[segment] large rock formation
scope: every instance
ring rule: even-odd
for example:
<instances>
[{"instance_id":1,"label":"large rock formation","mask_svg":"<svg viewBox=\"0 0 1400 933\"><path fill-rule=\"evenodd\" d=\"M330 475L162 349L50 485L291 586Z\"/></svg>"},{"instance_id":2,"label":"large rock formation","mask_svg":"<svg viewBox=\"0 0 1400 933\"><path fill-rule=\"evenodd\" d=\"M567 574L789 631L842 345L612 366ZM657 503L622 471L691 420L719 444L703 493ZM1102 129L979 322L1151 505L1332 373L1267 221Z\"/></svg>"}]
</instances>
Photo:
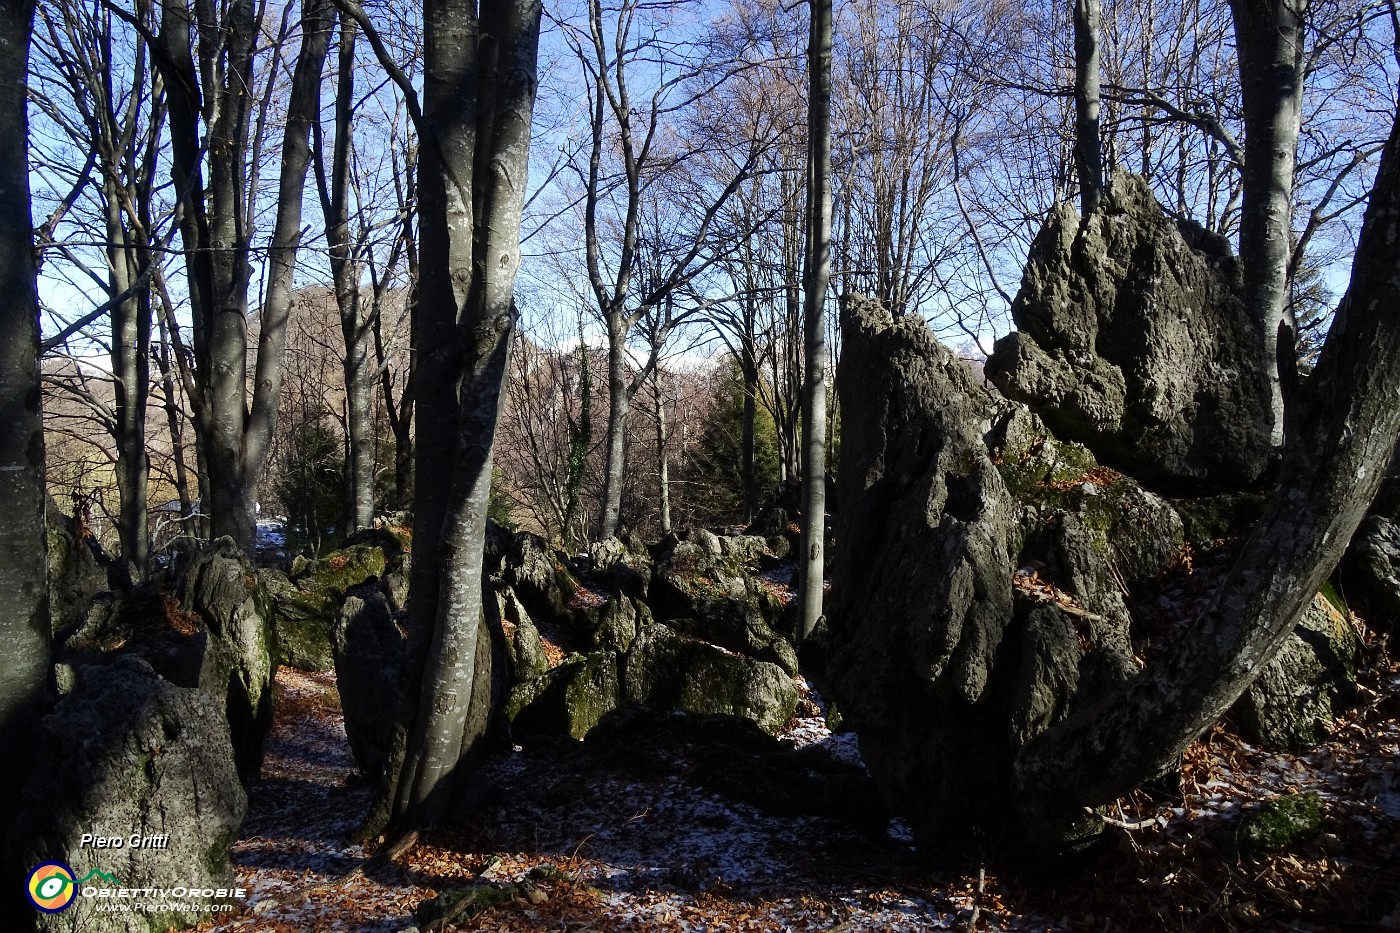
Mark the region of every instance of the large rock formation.
<instances>
[{"instance_id":1,"label":"large rock formation","mask_svg":"<svg viewBox=\"0 0 1400 933\"><path fill-rule=\"evenodd\" d=\"M248 806L231 755L228 728L219 706L204 691L176 687L163 680L142 659L127 656L108 666L59 667L59 686L66 693L40 727L39 757L22 799L11 803L21 813L11 842L26 866L59 860L72 868L77 881L101 871L107 878L92 877L86 887L211 890L234 887L227 853ZM228 896L153 897L124 900L129 912L98 912L95 899L81 897L66 911L37 917L40 930L103 933L145 933L192 925L199 917L197 906L232 899ZM196 909L145 911L146 903L178 902ZM93 837L121 842L97 848Z\"/></svg>"},{"instance_id":2,"label":"large rock formation","mask_svg":"<svg viewBox=\"0 0 1400 933\"><path fill-rule=\"evenodd\" d=\"M1349 618L1320 593L1301 617L1293 633L1263 672L1232 708L1232 715L1248 737L1264 746L1282 750L1298 750L1322 740L1332 731L1332 720L1356 702L1356 666L1363 645Z\"/></svg>"},{"instance_id":3,"label":"large rock formation","mask_svg":"<svg viewBox=\"0 0 1400 933\"><path fill-rule=\"evenodd\" d=\"M188 549L181 557L173 586L181 608L200 629L164 661L152 658L161 674L180 686L197 686L213 697L225 712L240 776L246 784L256 778L261 766L263 741L273 722L273 683L278 659L270 600L245 555L230 538L222 538L202 546Z\"/></svg>"},{"instance_id":4,"label":"large rock formation","mask_svg":"<svg viewBox=\"0 0 1400 933\"><path fill-rule=\"evenodd\" d=\"M1243 487L1259 479L1270 459L1270 391L1253 326L1240 299L1241 268L1223 240L1188 222L1177 224L1164 216L1144 179L1119 172L1096 212L1081 222L1073 203L1056 208L1034 241L1012 315L1019 330L998 341L985 371L1006 396L1029 404L1060 438L1083 443L1105 464L1128 473L1147 486L1166 489Z\"/></svg>"},{"instance_id":5,"label":"large rock formation","mask_svg":"<svg viewBox=\"0 0 1400 933\"><path fill-rule=\"evenodd\" d=\"M1009 764L1006 718L992 684L998 655L1012 618L1014 508L981 436L995 410L990 399L958 360L936 342L920 318L906 317L894 323L875 303L850 297L842 310L843 350L837 377L843 420L835 535L837 545L830 600L829 686L846 719L860 735L862 754L895 810L907 816L921 844L948 844L1004 801Z\"/></svg>"}]
</instances>

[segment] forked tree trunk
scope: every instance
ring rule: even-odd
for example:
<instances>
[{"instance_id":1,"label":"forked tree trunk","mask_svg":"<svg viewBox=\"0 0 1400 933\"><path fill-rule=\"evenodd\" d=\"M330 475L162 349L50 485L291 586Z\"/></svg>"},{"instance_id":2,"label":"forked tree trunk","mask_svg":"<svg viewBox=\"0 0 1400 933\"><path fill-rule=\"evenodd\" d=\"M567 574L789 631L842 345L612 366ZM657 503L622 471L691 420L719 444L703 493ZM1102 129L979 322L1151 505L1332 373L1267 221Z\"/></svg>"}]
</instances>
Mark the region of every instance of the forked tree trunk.
<instances>
[{"instance_id":1,"label":"forked tree trunk","mask_svg":"<svg viewBox=\"0 0 1400 933\"><path fill-rule=\"evenodd\" d=\"M825 298L829 276L832 201L830 181L831 169L831 143L830 132L832 21L832 0L812 0L808 63L809 73L808 226L805 258L803 440L802 511L798 639L809 637L823 614L826 469Z\"/></svg>"},{"instance_id":2,"label":"forked tree trunk","mask_svg":"<svg viewBox=\"0 0 1400 933\"><path fill-rule=\"evenodd\" d=\"M1358 245L1350 288L1336 316L1315 369L1290 410L1280 484L1212 604L1163 656L1117 693L1037 736L1020 751L1014 775L1018 811L1030 840L1043 852L1058 853L1095 834L1102 824L1082 809L1105 805L1174 763L1183 748L1222 715L1266 666L1293 629L1296 620L1338 562L1381 483L1400 428L1400 332L1400 261L1394 246L1400 239L1400 123L1398 119L1383 154Z\"/></svg>"},{"instance_id":3,"label":"forked tree trunk","mask_svg":"<svg viewBox=\"0 0 1400 933\"><path fill-rule=\"evenodd\" d=\"M172 182L183 207L181 225L192 309L199 392L194 400L201 465L202 510L209 515L213 536L229 535L245 549L252 549L256 532L254 508L278 408L293 271L300 243L303 191L309 159L309 132L319 101L320 80L333 22L331 0L304 0L301 48L294 71L283 144L278 197L250 405L247 382L247 311L251 274L247 179L254 87L254 59L259 48L260 14L252 0L231 0L218 20L192 20L192 15L214 16L212 6L197 4L194 11L180 0L163 0L160 33L151 49L169 95ZM201 163L206 157L210 168L207 198ZM201 86L201 76L222 78L218 86ZM201 113L206 124L208 147L201 146Z\"/></svg>"},{"instance_id":4,"label":"forked tree trunk","mask_svg":"<svg viewBox=\"0 0 1400 933\"><path fill-rule=\"evenodd\" d=\"M5 800L16 801L30 773L37 723L46 698L50 645L45 516L45 465L38 360L38 319L27 150L26 75L34 5L26 0L0 1L0 506L5 518L0 524L0 748L4 748L5 766L0 769L0 792ZM33 922L34 912L19 894L18 878L32 866L14 866L8 854L0 857L0 867L10 883L0 901L0 916L6 929L20 929ZM17 808L11 805L0 818L0 838L6 838Z\"/></svg>"},{"instance_id":5,"label":"forked tree trunk","mask_svg":"<svg viewBox=\"0 0 1400 933\"><path fill-rule=\"evenodd\" d=\"M485 728L491 696L481 678L490 678L490 642L482 639L484 616L482 568L494 439L516 313L511 295L520 258L519 231L526 184L541 8L538 0L510 0L483 4L479 22L472 2L432 0L425 5L426 47L423 159L420 181L423 232L421 325L414 329L419 340L442 340L448 352L420 343L417 402L420 422L416 484L415 555L410 605L412 634L424 646L421 685L407 749L394 779L392 819L400 827L427 825L441 818L452 798L462 759Z\"/></svg>"}]
</instances>

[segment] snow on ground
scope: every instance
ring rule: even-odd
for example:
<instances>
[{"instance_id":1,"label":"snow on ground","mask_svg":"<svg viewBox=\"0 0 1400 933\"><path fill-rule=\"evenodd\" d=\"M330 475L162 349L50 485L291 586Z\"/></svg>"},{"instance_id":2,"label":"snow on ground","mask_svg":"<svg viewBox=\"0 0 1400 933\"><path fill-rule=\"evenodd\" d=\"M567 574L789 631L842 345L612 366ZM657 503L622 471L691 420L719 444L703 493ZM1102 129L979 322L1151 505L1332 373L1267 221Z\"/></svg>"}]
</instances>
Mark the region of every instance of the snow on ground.
<instances>
[{"instance_id":1,"label":"snow on ground","mask_svg":"<svg viewBox=\"0 0 1400 933\"><path fill-rule=\"evenodd\" d=\"M823 816L778 817L705 788L695 781L700 755L681 741L628 750L614 762L585 758L584 744L558 739L525 741L486 765L490 794L479 815L458 830L432 835L394 863L356 872L377 846L347 842L369 805L370 792L355 781L331 674L278 673L279 709L261 780L252 792L250 816L232 852L239 882L251 892L238 913L200 926L201 931L402 931L417 927L412 908L446 890L488 882L518 895L449 927L476 931L795 931L1052 930L1342 930L1396 928L1400 878L1400 672L1387 666L1367 707L1336 724L1335 739L1299 757L1261 751L1219 727L1187 751L1177 789L1127 797L1113 816L1148 826L1132 833L1111 828L1119 842L1077 873L1047 885L1014 872L1015 855L988 851L985 864L957 861L935 868L917 860L901 824L872 832ZM1323 802L1324 835L1257 862L1234 853L1227 840L1233 819L1267 796L1315 789ZM858 761L855 739L826 730L819 696L809 692L783 739L797 748L817 744L843 760Z\"/></svg>"}]
</instances>

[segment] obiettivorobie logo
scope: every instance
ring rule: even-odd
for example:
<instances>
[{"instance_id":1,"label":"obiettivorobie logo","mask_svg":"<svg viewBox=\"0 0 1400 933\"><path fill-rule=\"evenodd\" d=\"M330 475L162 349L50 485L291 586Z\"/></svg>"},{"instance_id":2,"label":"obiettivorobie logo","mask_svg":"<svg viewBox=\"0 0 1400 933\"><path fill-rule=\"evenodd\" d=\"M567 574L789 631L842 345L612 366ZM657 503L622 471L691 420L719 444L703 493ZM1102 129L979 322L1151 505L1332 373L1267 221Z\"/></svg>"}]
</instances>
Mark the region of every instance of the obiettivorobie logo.
<instances>
[{"instance_id":1,"label":"obiettivorobie logo","mask_svg":"<svg viewBox=\"0 0 1400 933\"><path fill-rule=\"evenodd\" d=\"M78 887L94 879L115 885L121 884L111 875L96 869L91 870L81 879L75 880L72 869L63 862L46 862L33 869L27 881L27 893L31 902L38 910L49 913L58 913L71 906L78 892Z\"/></svg>"},{"instance_id":2,"label":"obiettivorobie logo","mask_svg":"<svg viewBox=\"0 0 1400 933\"><path fill-rule=\"evenodd\" d=\"M90 901L94 910L105 912L161 914L178 913L216 913L232 911L235 906L228 900L248 897L246 888L178 884L168 887L149 886L127 889L111 874L95 868L76 880L72 868L63 862L44 862L31 871L26 886L27 894L34 908L47 913L58 913L67 909L79 898Z\"/></svg>"}]
</instances>

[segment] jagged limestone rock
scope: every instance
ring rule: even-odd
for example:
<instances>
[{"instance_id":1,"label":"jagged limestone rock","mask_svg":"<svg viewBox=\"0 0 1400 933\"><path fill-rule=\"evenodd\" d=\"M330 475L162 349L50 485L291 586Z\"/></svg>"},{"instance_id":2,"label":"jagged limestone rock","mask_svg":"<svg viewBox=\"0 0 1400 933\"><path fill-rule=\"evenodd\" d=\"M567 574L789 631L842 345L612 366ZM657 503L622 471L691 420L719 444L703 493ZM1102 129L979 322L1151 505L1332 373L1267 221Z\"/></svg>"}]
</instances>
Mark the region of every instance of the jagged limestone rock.
<instances>
[{"instance_id":1,"label":"jagged limestone rock","mask_svg":"<svg viewBox=\"0 0 1400 933\"><path fill-rule=\"evenodd\" d=\"M860 735L862 754L893 809L907 817L921 846L948 845L994 808L1005 807L1010 764L1006 719L993 684L999 651L1012 619L1012 568L1016 512L982 437L997 411L994 403L959 360L937 343L922 320L912 315L895 322L873 301L848 296L842 307L843 350L837 377L843 421L835 528L836 552L827 607L829 619L828 686L844 717Z\"/></svg>"},{"instance_id":2,"label":"jagged limestone rock","mask_svg":"<svg viewBox=\"0 0 1400 933\"><path fill-rule=\"evenodd\" d=\"M290 579L284 582L276 571L261 572L274 598L274 620L283 650L282 661L290 666L309 671L328 671L333 665L330 636L348 591L385 578L389 559L385 547L397 547L397 540L386 531L378 530L371 541L353 544L314 561L298 556L294 562Z\"/></svg>"},{"instance_id":3,"label":"jagged limestone rock","mask_svg":"<svg viewBox=\"0 0 1400 933\"><path fill-rule=\"evenodd\" d=\"M197 686L209 693L225 711L240 776L246 784L257 778L261 765L263 741L271 727L273 712L273 685L278 655L270 599L243 552L230 538L221 538L202 546L188 548L182 556L173 583L181 608L208 636L190 643L198 649L192 662L178 669L159 667L160 672L181 686ZM190 671L198 671L195 681L189 680Z\"/></svg>"},{"instance_id":4,"label":"jagged limestone rock","mask_svg":"<svg viewBox=\"0 0 1400 933\"><path fill-rule=\"evenodd\" d=\"M522 683L543 674L547 670L549 662L538 630L511 588L504 585L496 594L498 606L504 625L506 648L513 683Z\"/></svg>"},{"instance_id":5,"label":"jagged limestone rock","mask_svg":"<svg viewBox=\"0 0 1400 933\"><path fill-rule=\"evenodd\" d=\"M610 651L600 651L581 656L575 656L541 675L514 687L506 699L505 713L515 733L565 734L580 740L607 714L618 707L620 690L618 656Z\"/></svg>"},{"instance_id":6,"label":"jagged limestone rock","mask_svg":"<svg viewBox=\"0 0 1400 933\"><path fill-rule=\"evenodd\" d=\"M400 676L406 653L405 641L383 594L370 590L346 598L331 636L334 664L347 735L357 766L370 782L377 784L384 779L398 706Z\"/></svg>"},{"instance_id":7,"label":"jagged limestone rock","mask_svg":"<svg viewBox=\"0 0 1400 933\"><path fill-rule=\"evenodd\" d=\"M657 623L642 627L625 659L623 671L623 691L626 699L656 711L679 710L697 714L723 714L750 718L769 734L777 731L793 715L799 696L791 677L778 665L739 655L683 635L665 625Z\"/></svg>"},{"instance_id":8,"label":"jagged limestone rock","mask_svg":"<svg viewBox=\"0 0 1400 933\"><path fill-rule=\"evenodd\" d=\"M1400 631L1400 525L1392 518L1374 513L1365 519L1354 535L1341 568L1341 580L1347 596L1379 631Z\"/></svg>"},{"instance_id":9,"label":"jagged limestone rock","mask_svg":"<svg viewBox=\"0 0 1400 933\"><path fill-rule=\"evenodd\" d=\"M1331 721L1356 701L1356 667L1361 648L1360 638L1345 614L1320 593L1303 615L1284 646L1232 709L1232 714L1247 736L1267 747L1282 750L1297 750L1322 740L1331 731Z\"/></svg>"},{"instance_id":10,"label":"jagged limestone rock","mask_svg":"<svg viewBox=\"0 0 1400 933\"><path fill-rule=\"evenodd\" d=\"M797 657L791 641L779 631L784 619L783 603L752 576L752 570L745 566L745 556L756 548L761 539L721 538L700 528L663 544L658 553L650 589L650 604L655 617L676 629L713 644L779 665L791 675L797 672ZM726 541L742 543L725 545Z\"/></svg>"},{"instance_id":11,"label":"jagged limestone rock","mask_svg":"<svg viewBox=\"0 0 1400 933\"><path fill-rule=\"evenodd\" d=\"M231 889L237 885L227 855L248 807L235 767L227 724L217 704L205 691L172 686L141 659L127 655L108 666L65 668L60 680L67 692L40 726L39 757L21 800L13 803L20 816L9 843L25 866L56 860L69 864L78 880L97 870L116 880L93 878L88 887ZM67 911L37 916L39 930L69 933L153 933L192 925L202 916L198 912L157 911L98 912L96 899L80 897ZM122 840L121 847L83 845L83 834ZM227 896L188 898L194 906L234 900ZM151 896L149 903L173 900ZM132 838L149 845L132 846Z\"/></svg>"},{"instance_id":12,"label":"jagged limestone rock","mask_svg":"<svg viewBox=\"0 0 1400 933\"><path fill-rule=\"evenodd\" d=\"M1143 179L1117 172L1096 213L1081 221L1072 202L1055 209L1034 241L1012 315L1019 330L998 341L986 366L987 377L1010 398L1028 403L1060 438L1084 443L1104 463L1155 489L1247 487L1260 478L1270 460L1270 389L1253 324L1240 298L1242 272L1225 242L1194 225L1168 220Z\"/></svg>"}]
</instances>

